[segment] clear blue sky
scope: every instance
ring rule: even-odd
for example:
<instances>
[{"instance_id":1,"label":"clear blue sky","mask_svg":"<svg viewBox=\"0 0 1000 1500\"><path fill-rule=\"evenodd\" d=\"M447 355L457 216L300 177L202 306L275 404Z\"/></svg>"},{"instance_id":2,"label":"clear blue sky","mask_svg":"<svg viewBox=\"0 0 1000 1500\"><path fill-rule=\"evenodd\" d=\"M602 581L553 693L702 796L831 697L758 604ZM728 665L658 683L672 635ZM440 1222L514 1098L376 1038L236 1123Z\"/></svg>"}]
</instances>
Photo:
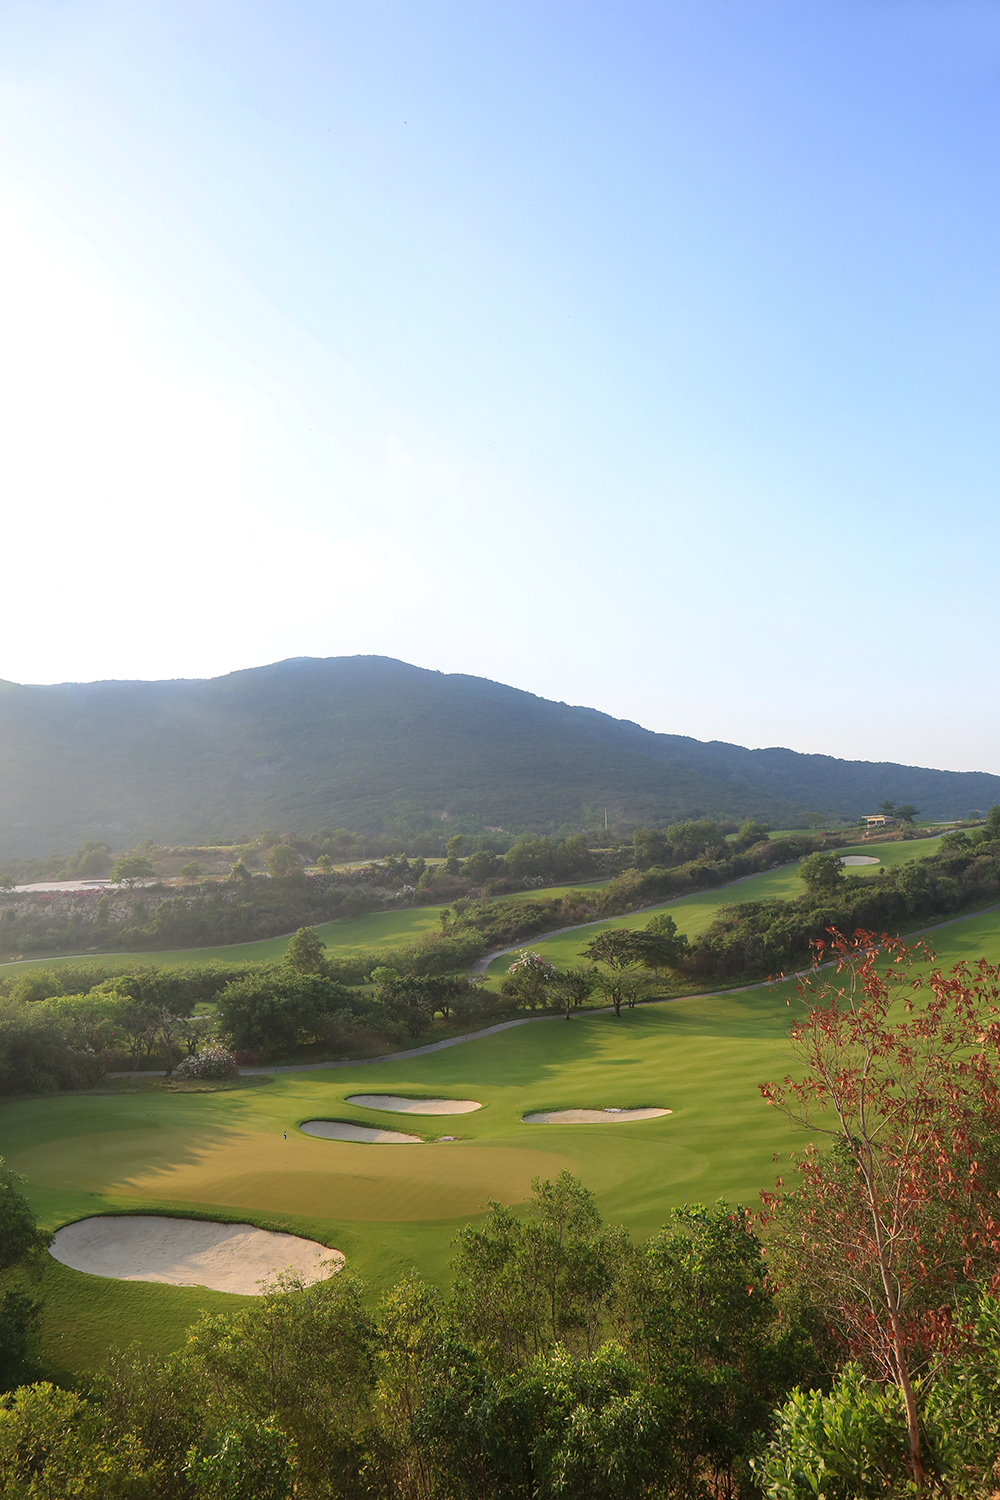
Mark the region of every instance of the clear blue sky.
<instances>
[{"instance_id":1,"label":"clear blue sky","mask_svg":"<svg viewBox=\"0 0 1000 1500\"><path fill-rule=\"evenodd\" d=\"M293 655L381 654L487 677L696 737L1000 773L997 678L1000 431L1000 6L952 0L726 0L458 3L4 0L0 7L0 469L5 557L0 676L23 682L212 675Z\"/></svg>"}]
</instances>

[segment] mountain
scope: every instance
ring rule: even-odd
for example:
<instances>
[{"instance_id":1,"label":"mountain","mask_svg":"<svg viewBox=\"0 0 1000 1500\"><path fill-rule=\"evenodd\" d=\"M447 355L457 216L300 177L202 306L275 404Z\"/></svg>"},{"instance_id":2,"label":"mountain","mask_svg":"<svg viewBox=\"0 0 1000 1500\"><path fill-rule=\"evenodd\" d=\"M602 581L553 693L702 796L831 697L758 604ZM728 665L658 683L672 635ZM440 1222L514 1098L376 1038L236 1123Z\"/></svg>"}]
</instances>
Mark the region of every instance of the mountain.
<instances>
[{"instance_id":1,"label":"mountain","mask_svg":"<svg viewBox=\"0 0 1000 1500\"><path fill-rule=\"evenodd\" d=\"M485 679L425 670L385 657L324 658L298 658L213 679L26 686L0 683L0 855L65 853L87 839L105 838L118 850L148 836L161 843L201 842L257 833L263 827L310 833L324 826L400 836L491 828L543 831L597 826L606 804L610 820L620 826L659 824L699 815L739 820L750 816L793 827L810 810L856 818L887 798L913 803L930 817L956 816L1000 802L1000 777L804 755L784 749L755 750L650 731L590 709L553 702Z\"/></svg>"}]
</instances>

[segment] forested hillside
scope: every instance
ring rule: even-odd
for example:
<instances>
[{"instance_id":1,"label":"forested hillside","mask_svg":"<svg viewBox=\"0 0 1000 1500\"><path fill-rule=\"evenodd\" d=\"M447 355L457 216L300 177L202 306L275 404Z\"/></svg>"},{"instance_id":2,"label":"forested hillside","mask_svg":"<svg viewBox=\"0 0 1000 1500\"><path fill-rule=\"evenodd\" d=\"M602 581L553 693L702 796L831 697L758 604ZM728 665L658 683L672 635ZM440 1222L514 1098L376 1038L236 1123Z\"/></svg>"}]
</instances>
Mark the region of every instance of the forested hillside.
<instances>
[{"instance_id":1,"label":"forested hillside","mask_svg":"<svg viewBox=\"0 0 1000 1500\"><path fill-rule=\"evenodd\" d=\"M97 836L124 848L147 836L161 843L251 837L263 827L310 831L325 825L406 838L434 827L446 833L496 828L545 832L595 828L608 818L620 830L702 816L738 821L751 817L790 827L812 812L853 819L887 797L913 803L929 816L959 816L1000 801L1000 777L843 760L780 749L754 750L653 732L587 708L571 707L480 678L437 673L381 657L295 659L206 681L114 682L44 686L0 685L0 857L65 850Z\"/></svg>"}]
</instances>

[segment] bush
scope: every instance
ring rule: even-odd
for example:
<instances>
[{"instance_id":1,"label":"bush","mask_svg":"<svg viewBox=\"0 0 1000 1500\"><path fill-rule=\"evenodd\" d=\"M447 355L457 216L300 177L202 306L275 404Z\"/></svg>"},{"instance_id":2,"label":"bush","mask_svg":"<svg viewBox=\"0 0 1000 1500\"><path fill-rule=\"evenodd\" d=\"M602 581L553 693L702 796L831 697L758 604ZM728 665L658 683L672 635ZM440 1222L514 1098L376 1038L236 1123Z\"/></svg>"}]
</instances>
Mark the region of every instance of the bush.
<instances>
[{"instance_id":1,"label":"bush","mask_svg":"<svg viewBox=\"0 0 1000 1500\"><path fill-rule=\"evenodd\" d=\"M174 1077L184 1079L220 1079L237 1077L239 1073L239 1065L235 1056L230 1052L220 1046L209 1046L195 1056L189 1056L175 1070Z\"/></svg>"}]
</instances>

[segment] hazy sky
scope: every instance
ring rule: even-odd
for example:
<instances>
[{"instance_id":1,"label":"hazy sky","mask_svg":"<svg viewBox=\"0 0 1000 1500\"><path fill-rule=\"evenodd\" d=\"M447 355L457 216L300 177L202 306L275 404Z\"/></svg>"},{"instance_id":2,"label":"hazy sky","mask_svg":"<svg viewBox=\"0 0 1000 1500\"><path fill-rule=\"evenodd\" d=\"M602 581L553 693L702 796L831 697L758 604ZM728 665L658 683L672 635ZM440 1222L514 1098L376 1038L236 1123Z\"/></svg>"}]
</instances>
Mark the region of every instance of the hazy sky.
<instances>
[{"instance_id":1,"label":"hazy sky","mask_svg":"<svg viewBox=\"0 0 1000 1500\"><path fill-rule=\"evenodd\" d=\"M494 679L696 737L1000 773L997 559L1000 555L1000 5L949 0L412 1L188 0L0 0L0 476L3 558L0 677L23 682L213 675L290 656L375 653Z\"/></svg>"}]
</instances>

